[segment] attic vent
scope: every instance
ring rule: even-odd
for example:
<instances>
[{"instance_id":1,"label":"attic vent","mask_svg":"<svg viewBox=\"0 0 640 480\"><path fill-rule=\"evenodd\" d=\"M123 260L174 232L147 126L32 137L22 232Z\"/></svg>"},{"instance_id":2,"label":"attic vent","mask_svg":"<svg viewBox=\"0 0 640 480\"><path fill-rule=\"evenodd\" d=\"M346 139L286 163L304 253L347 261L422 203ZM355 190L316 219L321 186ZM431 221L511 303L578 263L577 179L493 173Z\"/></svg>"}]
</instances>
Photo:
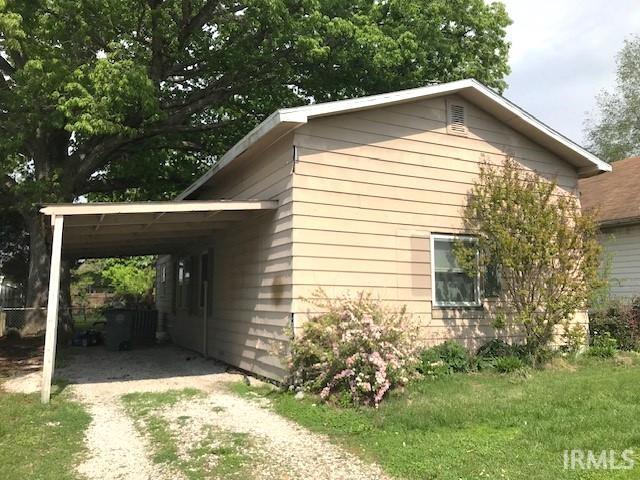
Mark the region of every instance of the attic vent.
<instances>
[{"instance_id":1,"label":"attic vent","mask_svg":"<svg viewBox=\"0 0 640 480\"><path fill-rule=\"evenodd\" d=\"M448 129L449 133L461 135L466 135L467 131L465 113L465 109L464 105L452 103L448 103Z\"/></svg>"}]
</instances>

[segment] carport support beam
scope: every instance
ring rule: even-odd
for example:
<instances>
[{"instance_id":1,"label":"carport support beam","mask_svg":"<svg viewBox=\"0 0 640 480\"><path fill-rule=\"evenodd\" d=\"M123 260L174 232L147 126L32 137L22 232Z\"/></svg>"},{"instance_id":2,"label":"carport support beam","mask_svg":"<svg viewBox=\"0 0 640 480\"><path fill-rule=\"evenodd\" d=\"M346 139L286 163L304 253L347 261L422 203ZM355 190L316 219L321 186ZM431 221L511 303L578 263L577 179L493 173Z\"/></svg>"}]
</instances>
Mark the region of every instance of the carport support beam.
<instances>
[{"instance_id":1,"label":"carport support beam","mask_svg":"<svg viewBox=\"0 0 640 480\"><path fill-rule=\"evenodd\" d=\"M41 398L42 403L49 403L51 395L51 387L55 362L57 335L60 280L60 271L64 216L60 216L52 215L51 221L53 228L53 239L51 257L47 310L46 332L45 339L43 370Z\"/></svg>"}]
</instances>

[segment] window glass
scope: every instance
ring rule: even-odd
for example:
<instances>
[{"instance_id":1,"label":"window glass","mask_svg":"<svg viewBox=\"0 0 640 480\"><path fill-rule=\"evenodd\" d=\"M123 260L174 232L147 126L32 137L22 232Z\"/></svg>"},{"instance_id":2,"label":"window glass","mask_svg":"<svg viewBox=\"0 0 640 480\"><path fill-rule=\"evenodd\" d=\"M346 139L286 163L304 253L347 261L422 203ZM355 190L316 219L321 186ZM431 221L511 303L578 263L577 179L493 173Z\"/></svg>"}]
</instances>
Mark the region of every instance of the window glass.
<instances>
[{"instance_id":1,"label":"window glass","mask_svg":"<svg viewBox=\"0 0 640 480\"><path fill-rule=\"evenodd\" d=\"M161 288L158 294L164 296L166 295L167 282L166 281L166 265L164 264L160 266L160 276Z\"/></svg>"},{"instance_id":2,"label":"window glass","mask_svg":"<svg viewBox=\"0 0 640 480\"><path fill-rule=\"evenodd\" d=\"M433 257L434 279L435 283L434 287L435 303L441 305L459 305L478 304L478 278L468 276L458 264L453 251L455 239L455 237L435 237L433 242L434 248Z\"/></svg>"},{"instance_id":3,"label":"window glass","mask_svg":"<svg viewBox=\"0 0 640 480\"><path fill-rule=\"evenodd\" d=\"M176 294L176 302L178 307L185 308L189 303L188 301L190 273L190 263L185 259L180 259L177 263L177 271Z\"/></svg>"},{"instance_id":4,"label":"window glass","mask_svg":"<svg viewBox=\"0 0 640 480\"><path fill-rule=\"evenodd\" d=\"M184 272L185 267L184 262L183 260L179 260L178 265L178 284L181 285L184 283L184 278L185 270Z\"/></svg>"}]
</instances>

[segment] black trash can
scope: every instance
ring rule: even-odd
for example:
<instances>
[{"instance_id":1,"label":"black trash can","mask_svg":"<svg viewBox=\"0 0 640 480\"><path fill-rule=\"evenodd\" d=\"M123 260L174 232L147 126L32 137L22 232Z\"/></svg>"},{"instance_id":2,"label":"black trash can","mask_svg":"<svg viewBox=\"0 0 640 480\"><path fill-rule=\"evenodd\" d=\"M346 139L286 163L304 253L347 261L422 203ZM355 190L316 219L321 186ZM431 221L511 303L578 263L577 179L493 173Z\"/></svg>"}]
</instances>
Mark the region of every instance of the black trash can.
<instances>
[{"instance_id":1,"label":"black trash can","mask_svg":"<svg viewBox=\"0 0 640 480\"><path fill-rule=\"evenodd\" d=\"M128 350L133 347L148 346L155 344L158 319L158 312L155 310L143 309L109 309L104 312L106 319L106 323L104 333L104 342L107 349L112 350Z\"/></svg>"},{"instance_id":2,"label":"black trash can","mask_svg":"<svg viewBox=\"0 0 640 480\"><path fill-rule=\"evenodd\" d=\"M116 351L123 350L129 350L132 345L132 341L133 323L135 314L135 310L119 309L109 309L104 312L106 319L106 323L104 333L104 343L107 349Z\"/></svg>"}]
</instances>

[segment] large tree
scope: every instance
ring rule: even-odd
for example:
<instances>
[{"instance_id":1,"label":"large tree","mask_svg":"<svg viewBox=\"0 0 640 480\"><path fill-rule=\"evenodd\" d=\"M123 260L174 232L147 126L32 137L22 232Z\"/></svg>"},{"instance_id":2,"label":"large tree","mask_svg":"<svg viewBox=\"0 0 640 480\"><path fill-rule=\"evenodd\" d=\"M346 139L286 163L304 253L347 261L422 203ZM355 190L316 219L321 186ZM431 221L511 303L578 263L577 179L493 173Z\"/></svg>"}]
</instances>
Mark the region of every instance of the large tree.
<instances>
[{"instance_id":1,"label":"large tree","mask_svg":"<svg viewBox=\"0 0 640 480\"><path fill-rule=\"evenodd\" d=\"M473 77L501 91L508 71L505 28L510 22L502 3L487 4L481 0L0 0L0 176L8 206L22 215L30 238L29 305L44 305L49 261L45 239L45 219L37 214L37 204L73 200L83 195L92 198L167 198L187 185L255 124L278 107L350 97Z\"/></svg>"},{"instance_id":2,"label":"large tree","mask_svg":"<svg viewBox=\"0 0 640 480\"><path fill-rule=\"evenodd\" d=\"M611 162L640 154L640 37L636 36L626 41L618 55L617 62L616 87L613 92L602 92L597 99L597 109L593 116L586 122L586 132L589 146L591 150L605 160Z\"/></svg>"}]
</instances>

